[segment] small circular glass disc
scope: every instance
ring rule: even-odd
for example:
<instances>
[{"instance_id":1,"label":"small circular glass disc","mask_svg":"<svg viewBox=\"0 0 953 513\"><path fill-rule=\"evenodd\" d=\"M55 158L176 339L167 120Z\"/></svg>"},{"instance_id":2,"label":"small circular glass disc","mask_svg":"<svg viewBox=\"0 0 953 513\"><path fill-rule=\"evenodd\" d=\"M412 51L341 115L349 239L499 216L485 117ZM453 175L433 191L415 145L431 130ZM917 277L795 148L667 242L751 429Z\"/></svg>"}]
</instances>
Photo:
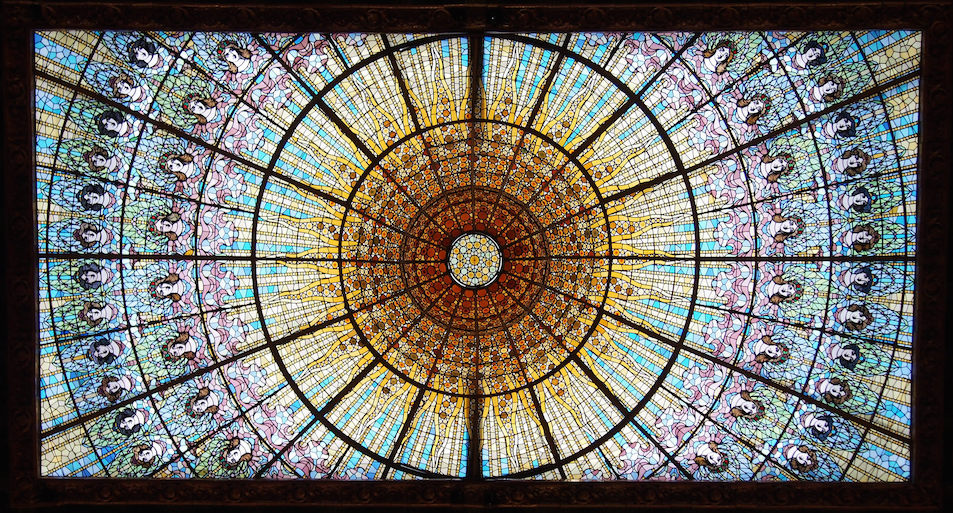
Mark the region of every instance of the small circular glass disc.
<instances>
[{"instance_id":1,"label":"small circular glass disc","mask_svg":"<svg viewBox=\"0 0 953 513\"><path fill-rule=\"evenodd\" d=\"M468 233L462 235L455 240L451 246L448 265L450 274L454 281L463 286L473 288L486 286L493 282L499 274L502 266L502 256L499 246L493 238L481 233Z\"/></svg>"}]
</instances>

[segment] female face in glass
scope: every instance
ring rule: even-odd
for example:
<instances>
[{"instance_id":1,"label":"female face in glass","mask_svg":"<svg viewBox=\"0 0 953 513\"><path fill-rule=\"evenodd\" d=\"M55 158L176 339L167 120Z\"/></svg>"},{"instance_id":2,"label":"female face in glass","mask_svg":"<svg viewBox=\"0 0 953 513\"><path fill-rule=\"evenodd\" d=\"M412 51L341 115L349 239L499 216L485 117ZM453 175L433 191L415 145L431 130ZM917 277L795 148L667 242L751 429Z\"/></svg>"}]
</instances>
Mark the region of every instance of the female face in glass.
<instances>
[{"instance_id":1,"label":"female face in glass","mask_svg":"<svg viewBox=\"0 0 953 513\"><path fill-rule=\"evenodd\" d=\"M79 279L84 282L88 284L100 283L101 278L99 273L91 270L88 270L79 275Z\"/></svg>"},{"instance_id":2,"label":"female face in glass","mask_svg":"<svg viewBox=\"0 0 953 513\"><path fill-rule=\"evenodd\" d=\"M202 102L197 99L192 99L189 104L189 111L193 114L204 117L205 119L209 119L214 117L214 109L208 106Z\"/></svg>"},{"instance_id":3,"label":"female face in glass","mask_svg":"<svg viewBox=\"0 0 953 513\"><path fill-rule=\"evenodd\" d=\"M800 464L804 466L808 466L812 464L812 460L811 455L803 451L799 448L794 452L793 459L795 460Z\"/></svg>"},{"instance_id":4,"label":"female face in glass","mask_svg":"<svg viewBox=\"0 0 953 513\"><path fill-rule=\"evenodd\" d=\"M804 52L803 56L807 62L811 62L820 57L821 53L821 49L815 46L811 46Z\"/></svg>"},{"instance_id":5,"label":"female face in glass","mask_svg":"<svg viewBox=\"0 0 953 513\"><path fill-rule=\"evenodd\" d=\"M227 464L234 465L238 463L244 455L241 450L237 447L227 450L226 458Z\"/></svg>"},{"instance_id":6,"label":"female face in glass","mask_svg":"<svg viewBox=\"0 0 953 513\"><path fill-rule=\"evenodd\" d=\"M850 154L844 161L845 165L849 168L854 169L862 167L864 164L864 160L859 156L855 154Z\"/></svg>"},{"instance_id":7,"label":"female face in glass","mask_svg":"<svg viewBox=\"0 0 953 513\"><path fill-rule=\"evenodd\" d=\"M138 418L136 415L131 415L123 418L119 423L120 427L126 430L131 430L139 425Z\"/></svg>"},{"instance_id":8,"label":"female face in glass","mask_svg":"<svg viewBox=\"0 0 953 513\"><path fill-rule=\"evenodd\" d=\"M854 242L864 244L871 242L873 240L873 236L866 230L862 230L855 233L854 238Z\"/></svg>"},{"instance_id":9,"label":"female face in glass","mask_svg":"<svg viewBox=\"0 0 953 513\"><path fill-rule=\"evenodd\" d=\"M135 52L136 60L145 63L149 63L153 56L147 49L140 45Z\"/></svg>"},{"instance_id":10,"label":"female face in glass","mask_svg":"<svg viewBox=\"0 0 953 513\"><path fill-rule=\"evenodd\" d=\"M845 392L843 388L840 384L830 384L828 387L828 393L833 397L841 397L845 395Z\"/></svg>"},{"instance_id":11,"label":"female face in glass","mask_svg":"<svg viewBox=\"0 0 953 513\"><path fill-rule=\"evenodd\" d=\"M866 285L870 283L871 279L869 275L865 272L860 272L852 275L852 283L860 285Z\"/></svg>"},{"instance_id":12,"label":"female face in glass","mask_svg":"<svg viewBox=\"0 0 953 513\"><path fill-rule=\"evenodd\" d=\"M97 229L89 228L84 229L80 234L85 243L90 243L90 244L98 241L101 230Z\"/></svg>"},{"instance_id":13,"label":"female face in glass","mask_svg":"<svg viewBox=\"0 0 953 513\"><path fill-rule=\"evenodd\" d=\"M139 451L137 459L144 463L151 463L155 460L156 456L155 450L151 447Z\"/></svg>"},{"instance_id":14,"label":"female face in glass","mask_svg":"<svg viewBox=\"0 0 953 513\"><path fill-rule=\"evenodd\" d=\"M110 117L103 120L103 126L111 132L121 132L120 127L121 129L121 123L115 119Z\"/></svg>"},{"instance_id":15,"label":"female face in glass","mask_svg":"<svg viewBox=\"0 0 953 513\"><path fill-rule=\"evenodd\" d=\"M118 394L124 390L118 381L109 381L105 386L105 390L110 394Z\"/></svg>"},{"instance_id":16,"label":"female face in glass","mask_svg":"<svg viewBox=\"0 0 953 513\"><path fill-rule=\"evenodd\" d=\"M192 408L195 413L204 413L208 407L208 402L207 398L203 397L193 401Z\"/></svg>"},{"instance_id":17,"label":"female face in glass","mask_svg":"<svg viewBox=\"0 0 953 513\"><path fill-rule=\"evenodd\" d=\"M779 358L783 352L780 346L771 344L764 349L764 353L771 358Z\"/></svg>"},{"instance_id":18,"label":"female face in glass","mask_svg":"<svg viewBox=\"0 0 953 513\"><path fill-rule=\"evenodd\" d=\"M156 220L155 226L156 230L160 233L175 232L175 223L164 218Z\"/></svg>"},{"instance_id":19,"label":"female face in glass","mask_svg":"<svg viewBox=\"0 0 953 513\"><path fill-rule=\"evenodd\" d=\"M785 283L778 286L777 293L781 295L782 297L789 298L795 295L796 289L794 285L790 283Z\"/></svg>"},{"instance_id":20,"label":"female face in glass","mask_svg":"<svg viewBox=\"0 0 953 513\"><path fill-rule=\"evenodd\" d=\"M237 66L241 66L243 64L247 61L238 51L236 48L229 46L224 50L223 55L224 59L228 62Z\"/></svg>"},{"instance_id":21,"label":"female face in glass","mask_svg":"<svg viewBox=\"0 0 953 513\"><path fill-rule=\"evenodd\" d=\"M869 201L869 196L861 192L859 192L849 196L849 204L852 206L862 206L866 205Z\"/></svg>"},{"instance_id":22,"label":"female face in glass","mask_svg":"<svg viewBox=\"0 0 953 513\"><path fill-rule=\"evenodd\" d=\"M107 157L99 153L96 153L91 156L90 160L94 166L102 168L106 166L107 161Z\"/></svg>"},{"instance_id":23,"label":"female face in glass","mask_svg":"<svg viewBox=\"0 0 953 513\"><path fill-rule=\"evenodd\" d=\"M167 168L173 173L177 172L181 172L185 167L185 163L177 158L171 158L167 163Z\"/></svg>"},{"instance_id":24,"label":"female face in glass","mask_svg":"<svg viewBox=\"0 0 953 513\"><path fill-rule=\"evenodd\" d=\"M104 199L106 195L92 191L88 191L83 194L83 198L87 203L92 204L101 204L105 203Z\"/></svg>"},{"instance_id":25,"label":"female face in glass","mask_svg":"<svg viewBox=\"0 0 953 513\"><path fill-rule=\"evenodd\" d=\"M723 46L716 48L713 57L716 63L722 63L726 61L730 55L730 48Z\"/></svg>"},{"instance_id":26,"label":"female face in glass","mask_svg":"<svg viewBox=\"0 0 953 513\"><path fill-rule=\"evenodd\" d=\"M757 406L754 402L745 400L741 403L740 407L743 412L747 415L754 415L757 411Z\"/></svg>"},{"instance_id":27,"label":"female face in glass","mask_svg":"<svg viewBox=\"0 0 953 513\"><path fill-rule=\"evenodd\" d=\"M186 347L184 343L178 342L177 343L173 343L169 349L170 354L175 357L181 357L186 351Z\"/></svg>"},{"instance_id":28,"label":"female face in glass","mask_svg":"<svg viewBox=\"0 0 953 513\"><path fill-rule=\"evenodd\" d=\"M827 80L819 86L819 90L821 95L825 96L831 94L836 93L839 87L835 81L831 80Z\"/></svg>"},{"instance_id":29,"label":"female face in glass","mask_svg":"<svg viewBox=\"0 0 953 513\"><path fill-rule=\"evenodd\" d=\"M797 222L791 219L788 219L781 222L779 228L780 233L789 235L795 233L798 228Z\"/></svg>"},{"instance_id":30,"label":"female face in glass","mask_svg":"<svg viewBox=\"0 0 953 513\"><path fill-rule=\"evenodd\" d=\"M779 158L767 163L767 169L772 172L778 173L783 172L786 168L786 164L784 159Z\"/></svg>"},{"instance_id":31,"label":"female face in glass","mask_svg":"<svg viewBox=\"0 0 953 513\"><path fill-rule=\"evenodd\" d=\"M174 285L169 283L164 282L157 285L157 292L160 297L167 297L176 292Z\"/></svg>"},{"instance_id":32,"label":"female face in glass","mask_svg":"<svg viewBox=\"0 0 953 513\"><path fill-rule=\"evenodd\" d=\"M851 322L857 324L864 324L867 320L863 312L856 310L845 310L844 316L845 322Z\"/></svg>"},{"instance_id":33,"label":"female face in glass","mask_svg":"<svg viewBox=\"0 0 953 513\"><path fill-rule=\"evenodd\" d=\"M93 306L88 309L86 315L87 319L92 321L101 320L105 320L107 316L105 309L97 306Z\"/></svg>"},{"instance_id":34,"label":"female face in glass","mask_svg":"<svg viewBox=\"0 0 953 513\"><path fill-rule=\"evenodd\" d=\"M835 129L837 133L846 132L853 128L853 123L849 118L843 117L835 120L833 124Z\"/></svg>"},{"instance_id":35,"label":"female face in glass","mask_svg":"<svg viewBox=\"0 0 953 513\"><path fill-rule=\"evenodd\" d=\"M121 80L116 83L116 90L120 96L125 97L129 97L133 96L135 88L134 84L127 80Z\"/></svg>"},{"instance_id":36,"label":"female face in glass","mask_svg":"<svg viewBox=\"0 0 953 513\"><path fill-rule=\"evenodd\" d=\"M855 361L857 358L857 352L852 348L846 348L841 353L841 358L847 361Z\"/></svg>"},{"instance_id":37,"label":"female face in glass","mask_svg":"<svg viewBox=\"0 0 953 513\"><path fill-rule=\"evenodd\" d=\"M110 345L97 345L94 351L95 356L101 360L106 358L112 354L110 350Z\"/></svg>"}]
</instances>

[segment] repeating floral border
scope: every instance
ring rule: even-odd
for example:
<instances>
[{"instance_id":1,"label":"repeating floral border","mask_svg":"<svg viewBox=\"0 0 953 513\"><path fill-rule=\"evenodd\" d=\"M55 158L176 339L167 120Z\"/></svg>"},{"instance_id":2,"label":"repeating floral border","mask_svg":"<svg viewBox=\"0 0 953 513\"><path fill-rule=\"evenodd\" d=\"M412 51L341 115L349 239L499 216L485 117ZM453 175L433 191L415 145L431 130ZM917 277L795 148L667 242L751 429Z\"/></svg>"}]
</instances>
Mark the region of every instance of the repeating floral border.
<instances>
[{"instance_id":1,"label":"repeating floral border","mask_svg":"<svg viewBox=\"0 0 953 513\"><path fill-rule=\"evenodd\" d=\"M323 505L355 508L385 505L434 509L443 507L577 509L629 509L634 507L770 509L817 508L844 510L938 510L951 484L947 471L949 420L944 419L944 373L950 303L946 255L949 250L951 153L951 41L953 9L950 2L839 2L820 5L787 2L677 5L646 1L630 6L551 2L528 7L483 3L477 4L376 6L295 4L290 0L266 6L237 2L232 6L194 0L188 3L157 2L129 5L125 2L48 2L4 0L2 14L2 68L0 74L3 121L2 200L3 280L8 298L3 308L8 470L7 490L13 507L30 508L68 504L285 505ZM777 29L849 30L874 27L923 30L918 268L916 290L913 479L904 484L750 483L369 482L66 480L38 478L36 313L37 266L32 151L32 31L44 29L150 29L215 30L445 32L449 31L744 30Z\"/></svg>"}]
</instances>

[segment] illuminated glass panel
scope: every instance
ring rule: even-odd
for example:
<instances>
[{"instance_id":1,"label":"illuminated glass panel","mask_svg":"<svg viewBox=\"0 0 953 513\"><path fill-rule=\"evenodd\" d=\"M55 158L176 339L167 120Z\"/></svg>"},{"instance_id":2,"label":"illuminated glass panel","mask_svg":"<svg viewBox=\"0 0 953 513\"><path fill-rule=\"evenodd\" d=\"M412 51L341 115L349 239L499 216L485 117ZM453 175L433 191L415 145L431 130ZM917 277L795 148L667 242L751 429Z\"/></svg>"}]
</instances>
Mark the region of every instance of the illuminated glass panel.
<instances>
[{"instance_id":1,"label":"illuminated glass panel","mask_svg":"<svg viewBox=\"0 0 953 513\"><path fill-rule=\"evenodd\" d=\"M912 339L916 244L920 33L876 30L853 32L620 33L455 35L42 32L35 34L35 150L39 247L40 468L43 476L350 479L507 478L586 480L758 480L901 481L910 479Z\"/></svg>"}]
</instances>

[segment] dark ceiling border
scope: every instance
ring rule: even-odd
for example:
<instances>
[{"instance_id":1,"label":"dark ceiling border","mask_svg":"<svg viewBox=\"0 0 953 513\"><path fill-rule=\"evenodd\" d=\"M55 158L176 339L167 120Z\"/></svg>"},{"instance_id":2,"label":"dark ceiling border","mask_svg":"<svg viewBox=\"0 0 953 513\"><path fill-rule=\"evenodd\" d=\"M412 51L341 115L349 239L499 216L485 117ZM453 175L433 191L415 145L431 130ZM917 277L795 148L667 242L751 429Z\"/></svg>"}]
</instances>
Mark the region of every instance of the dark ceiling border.
<instances>
[{"instance_id":1,"label":"dark ceiling border","mask_svg":"<svg viewBox=\"0 0 953 513\"><path fill-rule=\"evenodd\" d=\"M760 3L644 2L628 5L621 4L526 0L518 4L460 2L444 5L426 1L393 6L368 2L336 2L333 6L287 0L265 5L265 1L193 2L48 2L2 1L2 67L0 73L2 108L2 199L3 281L7 295L2 313L6 375L6 496L16 509L42 510L71 505L147 505L184 511L200 507L327 506L336 508L489 509L585 510L676 509L919 511L939 510L952 486L953 444L946 440L951 422L945 418L946 365L950 360L948 319L953 318L946 256L949 250L953 105L951 59L951 2L780 2ZM915 318L913 480L901 484L589 482L498 482L175 481L38 478L36 325L37 266L32 145L32 31L44 29L131 29L408 32L495 31L857 29L861 28L916 29L924 32L922 71L917 293Z\"/></svg>"},{"instance_id":2,"label":"dark ceiling border","mask_svg":"<svg viewBox=\"0 0 953 513\"><path fill-rule=\"evenodd\" d=\"M439 2L431 0L377 1L236 0L146 1L72 1L2 0L7 13L4 23L39 29L64 29L260 30L264 25L273 31L369 32L562 31L703 30L811 29L824 30L873 28L896 29L925 28L948 15L950 2L844 0L819 3L808 0L755 2L749 1L704 2L696 1L624 1L536 0L483 2L470 0Z\"/></svg>"}]
</instances>

